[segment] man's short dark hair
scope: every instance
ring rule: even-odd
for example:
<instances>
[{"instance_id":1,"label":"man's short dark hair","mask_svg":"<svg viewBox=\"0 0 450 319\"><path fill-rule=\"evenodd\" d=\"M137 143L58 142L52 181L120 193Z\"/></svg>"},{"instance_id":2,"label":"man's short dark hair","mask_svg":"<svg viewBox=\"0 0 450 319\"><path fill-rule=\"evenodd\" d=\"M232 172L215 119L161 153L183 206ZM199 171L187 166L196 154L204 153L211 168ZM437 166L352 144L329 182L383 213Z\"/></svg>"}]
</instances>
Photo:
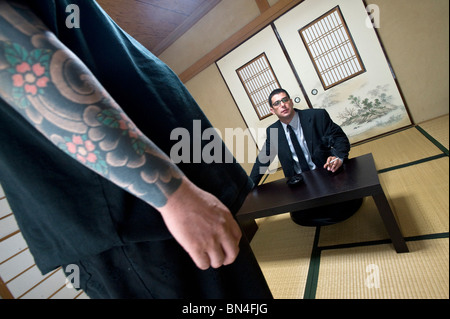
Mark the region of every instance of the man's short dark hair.
<instances>
[{"instance_id":1,"label":"man's short dark hair","mask_svg":"<svg viewBox=\"0 0 450 319\"><path fill-rule=\"evenodd\" d=\"M268 100L270 107L273 107L272 102L271 100L274 95L282 93L285 93L288 98L290 99L290 97L289 93L285 90L281 88L280 88L273 90L270 94Z\"/></svg>"}]
</instances>

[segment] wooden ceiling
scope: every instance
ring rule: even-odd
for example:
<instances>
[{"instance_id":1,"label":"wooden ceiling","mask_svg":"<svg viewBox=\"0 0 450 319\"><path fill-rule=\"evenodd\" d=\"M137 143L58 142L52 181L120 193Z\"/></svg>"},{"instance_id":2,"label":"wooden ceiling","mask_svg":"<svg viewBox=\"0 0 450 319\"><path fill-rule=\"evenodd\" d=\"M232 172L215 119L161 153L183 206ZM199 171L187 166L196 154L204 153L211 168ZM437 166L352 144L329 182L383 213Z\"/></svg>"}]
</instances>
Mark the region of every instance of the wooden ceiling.
<instances>
[{"instance_id":1,"label":"wooden ceiling","mask_svg":"<svg viewBox=\"0 0 450 319\"><path fill-rule=\"evenodd\" d=\"M97 0L104 10L114 19L116 23L153 53L158 56L161 53L171 44L191 27L208 12L221 1L219 0Z\"/></svg>"}]
</instances>

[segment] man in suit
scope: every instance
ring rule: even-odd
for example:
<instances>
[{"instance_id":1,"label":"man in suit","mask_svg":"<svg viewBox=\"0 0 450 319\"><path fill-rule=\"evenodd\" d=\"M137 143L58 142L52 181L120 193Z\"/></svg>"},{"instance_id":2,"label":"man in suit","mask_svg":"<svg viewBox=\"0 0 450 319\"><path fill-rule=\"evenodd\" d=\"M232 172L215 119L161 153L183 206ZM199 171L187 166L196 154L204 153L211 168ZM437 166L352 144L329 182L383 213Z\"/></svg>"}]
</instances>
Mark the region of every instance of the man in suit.
<instances>
[{"instance_id":1,"label":"man in suit","mask_svg":"<svg viewBox=\"0 0 450 319\"><path fill-rule=\"evenodd\" d=\"M277 154L285 176L289 178L308 170L325 169L336 174L342 167L343 163L347 160L350 149L350 142L341 127L334 123L327 112L323 109L298 110L293 107L293 103L287 91L283 89L276 89L269 96L270 111L280 119L267 128L267 136L265 144L255 163L250 176L256 186L259 183L270 163ZM308 226L321 226L334 224L350 217L358 210L362 203L362 199L359 199L290 213L292 220L299 225ZM277 138L270 137L276 132Z\"/></svg>"}]
</instances>

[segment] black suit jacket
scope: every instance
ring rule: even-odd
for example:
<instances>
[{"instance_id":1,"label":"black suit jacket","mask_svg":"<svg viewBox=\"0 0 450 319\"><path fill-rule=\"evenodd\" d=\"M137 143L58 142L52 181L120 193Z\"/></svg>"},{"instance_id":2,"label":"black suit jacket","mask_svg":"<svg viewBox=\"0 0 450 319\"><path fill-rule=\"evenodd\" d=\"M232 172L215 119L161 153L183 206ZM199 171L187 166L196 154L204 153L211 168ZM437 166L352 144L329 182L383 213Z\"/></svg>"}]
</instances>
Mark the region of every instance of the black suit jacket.
<instances>
[{"instance_id":1,"label":"black suit jacket","mask_svg":"<svg viewBox=\"0 0 450 319\"><path fill-rule=\"evenodd\" d=\"M347 160L350 149L350 142L341 127L333 122L325 109L313 109L301 110L295 109L299 116L301 125L308 148L312 157L312 161L321 169L329 156L336 156ZM260 153L257 158L250 175L253 182L257 185L265 173L268 167L277 154L280 161L285 177L290 177L296 174L294 168L294 161L281 123L279 120L266 129L267 137L265 143ZM277 139L272 137L273 132L277 132Z\"/></svg>"}]
</instances>

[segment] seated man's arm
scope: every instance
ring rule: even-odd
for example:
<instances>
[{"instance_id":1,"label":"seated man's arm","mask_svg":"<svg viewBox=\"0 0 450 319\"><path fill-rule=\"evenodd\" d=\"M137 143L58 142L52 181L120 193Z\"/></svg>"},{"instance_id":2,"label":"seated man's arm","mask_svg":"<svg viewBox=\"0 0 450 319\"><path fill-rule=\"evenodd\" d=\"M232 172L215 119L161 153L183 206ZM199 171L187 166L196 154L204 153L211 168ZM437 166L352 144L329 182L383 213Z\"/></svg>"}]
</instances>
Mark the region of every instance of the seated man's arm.
<instances>
[{"instance_id":1,"label":"seated man's arm","mask_svg":"<svg viewBox=\"0 0 450 319\"><path fill-rule=\"evenodd\" d=\"M347 136L340 126L333 122L327 111L323 110L323 118L324 138L331 149L332 156L329 157L323 167L333 172L335 172L341 167L343 163L348 157L350 149L350 144L349 140Z\"/></svg>"},{"instance_id":2,"label":"seated man's arm","mask_svg":"<svg viewBox=\"0 0 450 319\"><path fill-rule=\"evenodd\" d=\"M28 11L26 19L7 2L0 0L0 98L22 115L33 127L69 156L156 208L161 214L170 232L190 255L199 268L219 267L233 262L239 250L238 245L241 235L239 227L226 207L214 196L200 189L190 182L172 161L150 140L144 136L83 63L50 32L36 27L27 21L32 13Z\"/></svg>"},{"instance_id":3,"label":"seated man's arm","mask_svg":"<svg viewBox=\"0 0 450 319\"><path fill-rule=\"evenodd\" d=\"M278 150L277 143L278 145L278 133L277 129L269 127L266 131L266 140L261 150L255 160L250 176L256 188L259 183L266 172L268 171L269 167L274 160L277 154Z\"/></svg>"},{"instance_id":4,"label":"seated man's arm","mask_svg":"<svg viewBox=\"0 0 450 319\"><path fill-rule=\"evenodd\" d=\"M325 131L324 136L330 137L330 145L332 148L332 152L334 156L344 159L347 159L349 154L350 148L350 144L349 140L347 136L340 126L333 122L331 118L328 113L324 109L324 125Z\"/></svg>"},{"instance_id":5,"label":"seated man's arm","mask_svg":"<svg viewBox=\"0 0 450 319\"><path fill-rule=\"evenodd\" d=\"M250 178L251 178L253 182L255 187L258 185L264 175L266 170L267 170L268 165L261 162L260 158L262 157L261 155L265 154L266 143L256 158L250 174Z\"/></svg>"}]
</instances>

